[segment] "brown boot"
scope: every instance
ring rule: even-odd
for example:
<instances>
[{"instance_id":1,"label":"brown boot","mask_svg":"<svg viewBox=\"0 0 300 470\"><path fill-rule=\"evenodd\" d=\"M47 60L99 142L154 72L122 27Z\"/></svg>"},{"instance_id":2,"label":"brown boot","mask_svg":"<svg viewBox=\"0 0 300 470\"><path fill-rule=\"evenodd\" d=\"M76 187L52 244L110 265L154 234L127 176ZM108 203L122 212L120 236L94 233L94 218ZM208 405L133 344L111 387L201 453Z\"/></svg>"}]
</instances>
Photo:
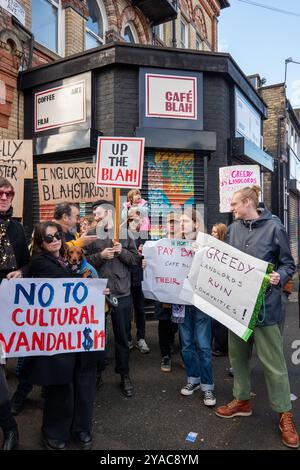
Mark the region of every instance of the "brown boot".
<instances>
[{"instance_id":1,"label":"brown boot","mask_svg":"<svg viewBox=\"0 0 300 470\"><path fill-rule=\"evenodd\" d=\"M250 400L242 400L234 399L229 403L225 405L218 407L215 412L216 415L223 418L231 418L237 416L250 416L252 413L251 403Z\"/></svg>"},{"instance_id":2,"label":"brown boot","mask_svg":"<svg viewBox=\"0 0 300 470\"><path fill-rule=\"evenodd\" d=\"M293 420L293 416L291 412L284 412L279 414L280 417L279 428L281 432L282 443L288 447L294 448L298 448L299 446L299 437L294 424Z\"/></svg>"}]
</instances>

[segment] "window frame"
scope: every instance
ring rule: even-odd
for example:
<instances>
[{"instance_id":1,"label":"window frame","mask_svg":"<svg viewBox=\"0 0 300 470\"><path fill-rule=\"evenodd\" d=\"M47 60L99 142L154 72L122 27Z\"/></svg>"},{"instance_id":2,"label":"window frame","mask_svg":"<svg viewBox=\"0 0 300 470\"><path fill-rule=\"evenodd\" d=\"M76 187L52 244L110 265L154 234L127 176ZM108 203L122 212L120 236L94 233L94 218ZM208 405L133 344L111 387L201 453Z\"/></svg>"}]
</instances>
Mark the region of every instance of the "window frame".
<instances>
[{"instance_id":1,"label":"window frame","mask_svg":"<svg viewBox=\"0 0 300 470\"><path fill-rule=\"evenodd\" d=\"M61 0L46 0L46 2L57 10L57 31L54 32L55 36L57 34L56 40L57 42L57 50L52 49L42 42L38 40L35 41L50 51L62 57L66 56L65 55L65 12L62 6ZM34 35L34 32L32 27L32 31Z\"/></svg>"},{"instance_id":2,"label":"window frame","mask_svg":"<svg viewBox=\"0 0 300 470\"><path fill-rule=\"evenodd\" d=\"M138 44L139 42L138 35L136 29L134 25L130 20L129 22L125 23L123 30L123 32L122 36L124 40L130 44ZM124 35L125 35L125 31L127 27L129 28L131 32L134 39L134 43L126 41Z\"/></svg>"},{"instance_id":3,"label":"window frame","mask_svg":"<svg viewBox=\"0 0 300 470\"><path fill-rule=\"evenodd\" d=\"M184 49L188 49L189 47L189 37L188 24L186 20L182 17L180 19L180 47ZM184 34L184 40L185 42L183 44L182 37L182 27L183 25L185 29Z\"/></svg>"},{"instance_id":4,"label":"window frame","mask_svg":"<svg viewBox=\"0 0 300 470\"><path fill-rule=\"evenodd\" d=\"M106 40L106 32L108 29L108 23L107 19L106 10L102 0L94 0L97 4L102 18L103 28L103 39L94 32L87 27L87 23L86 21L85 30L85 39L84 50L88 50L91 48L87 49L86 46L86 35L89 34L95 39L99 42L99 46L105 44Z\"/></svg>"}]
</instances>

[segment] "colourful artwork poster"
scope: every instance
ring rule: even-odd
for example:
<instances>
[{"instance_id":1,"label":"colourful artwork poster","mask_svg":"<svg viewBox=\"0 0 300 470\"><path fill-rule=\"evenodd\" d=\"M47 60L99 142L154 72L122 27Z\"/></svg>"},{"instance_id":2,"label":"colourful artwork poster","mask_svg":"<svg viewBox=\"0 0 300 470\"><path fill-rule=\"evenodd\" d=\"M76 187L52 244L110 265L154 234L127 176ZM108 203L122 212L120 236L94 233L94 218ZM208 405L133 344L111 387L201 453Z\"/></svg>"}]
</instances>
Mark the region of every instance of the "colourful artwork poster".
<instances>
[{"instance_id":1,"label":"colourful artwork poster","mask_svg":"<svg viewBox=\"0 0 300 470\"><path fill-rule=\"evenodd\" d=\"M194 153L190 152L154 152L148 155L148 201L151 207L151 238L161 238L164 234L163 227L159 227L159 218L164 216L171 208L175 209L186 204L194 204Z\"/></svg>"}]
</instances>

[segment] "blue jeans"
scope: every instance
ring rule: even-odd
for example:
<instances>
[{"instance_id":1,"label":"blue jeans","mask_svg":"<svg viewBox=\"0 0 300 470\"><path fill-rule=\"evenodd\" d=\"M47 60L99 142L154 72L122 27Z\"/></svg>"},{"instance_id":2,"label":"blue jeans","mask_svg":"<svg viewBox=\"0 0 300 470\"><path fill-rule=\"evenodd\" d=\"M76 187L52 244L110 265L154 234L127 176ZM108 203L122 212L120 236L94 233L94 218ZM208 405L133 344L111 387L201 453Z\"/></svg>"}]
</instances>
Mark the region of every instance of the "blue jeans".
<instances>
[{"instance_id":1,"label":"blue jeans","mask_svg":"<svg viewBox=\"0 0 300 470\"><path fill-rule=\"evenodd\" d=\"M188 381L188 383L197 384L201 384L201 391L213 390L214 388L212 369L211 340L211 318L195 307L189 305L185 307L185 318L184 323L179 324L179 328L182 345L182 354L186 370Z\"/></svg>"}]
</instances>

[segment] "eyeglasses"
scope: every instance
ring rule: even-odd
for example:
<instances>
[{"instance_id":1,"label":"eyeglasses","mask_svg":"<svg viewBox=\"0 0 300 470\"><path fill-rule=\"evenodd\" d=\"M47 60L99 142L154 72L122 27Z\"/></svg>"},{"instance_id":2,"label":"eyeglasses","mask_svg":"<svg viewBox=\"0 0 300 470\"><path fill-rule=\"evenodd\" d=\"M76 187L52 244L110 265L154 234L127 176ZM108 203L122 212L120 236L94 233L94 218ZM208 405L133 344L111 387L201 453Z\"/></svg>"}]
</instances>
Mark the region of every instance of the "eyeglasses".
<instances>
[{"instance_id":1,"label":"eyeglasses","mask_svg":"<svg viewBox=\"0 0 300 470\"><path fill-rule=\"evenodd\" d=\"M0 199L2 199L4 195L5 195L7 199L11 199L13 198L15 194L14 191L10 190L11 191L6 191L0 190Z\"/></svg>"},{"instance_id":2,"label":"eyeglasses","mask_svg":"<svg viewBox=\"0 0 300 470\"><path fill-rule=\"evenodd\" d=\"M44 241L49 244L53 242L55 238L57 241L58 239L58 241L62 239L62 232L58 232L60 231L57 232L53 235L49 234L44 237L43 240Z\"/></svg>"}]
</instances>

